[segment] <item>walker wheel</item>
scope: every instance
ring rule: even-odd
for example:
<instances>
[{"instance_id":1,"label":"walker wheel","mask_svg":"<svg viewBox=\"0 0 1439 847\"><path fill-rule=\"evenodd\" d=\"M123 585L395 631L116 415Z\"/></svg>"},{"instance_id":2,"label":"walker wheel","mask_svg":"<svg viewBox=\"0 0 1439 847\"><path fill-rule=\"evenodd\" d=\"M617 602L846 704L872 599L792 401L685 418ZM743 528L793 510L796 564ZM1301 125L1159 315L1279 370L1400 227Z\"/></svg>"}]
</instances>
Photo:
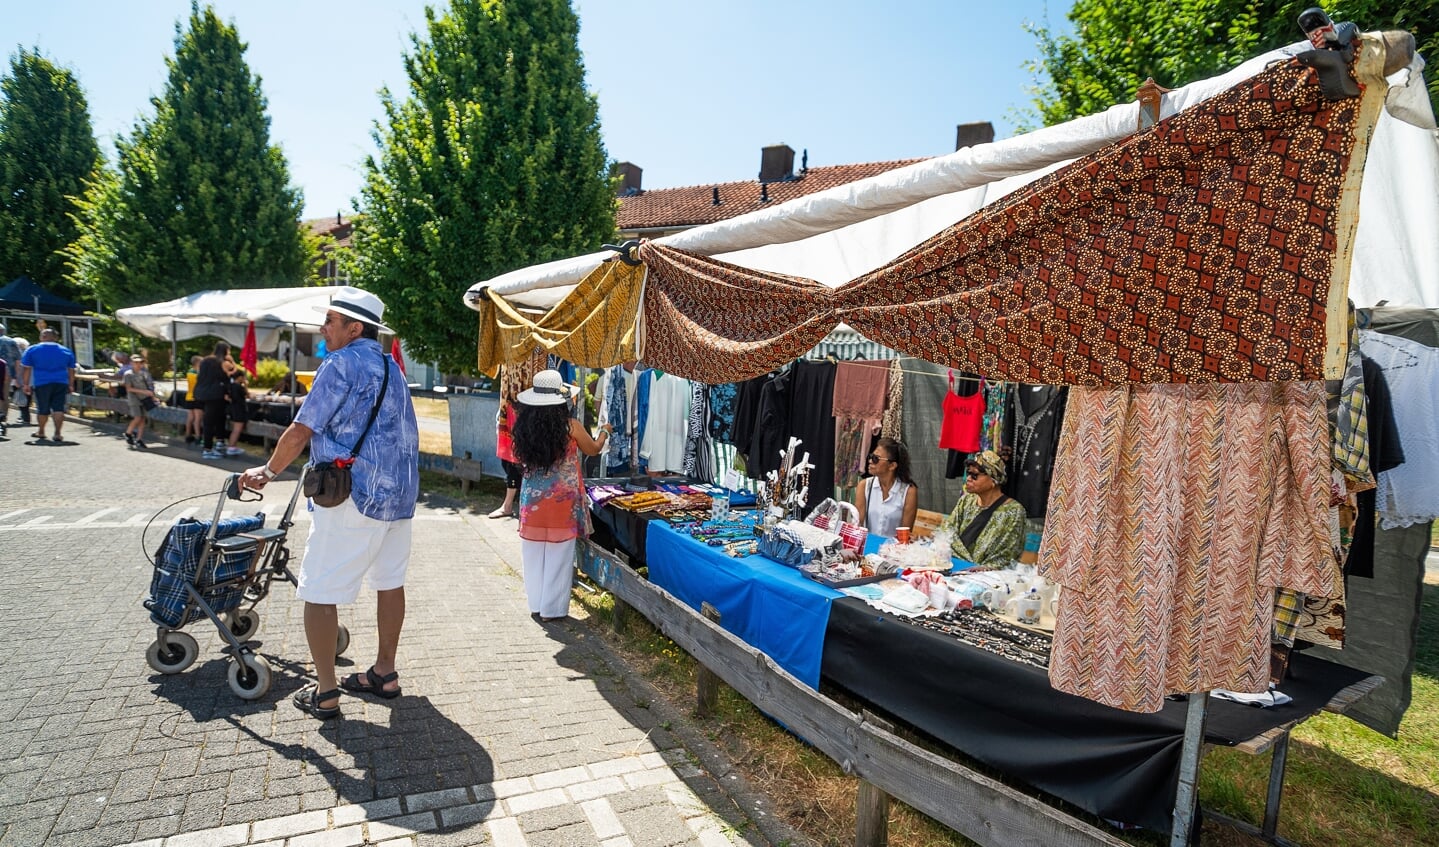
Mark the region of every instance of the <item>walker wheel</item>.
<instances>
[{"instance_id":1,"label":"walker wheel","mask_svg":"<svg viewBox=\"0 0 1439 847\"><path fill-rule=\"evenodd\" d=\"M254 639L259 631L261 623L261 618L258 612L252 608L234 613L229 617L227 622L231 633L242 642Z\"/></svg>"},{"instance_id":2,"label":"walker wheel","mask_svg":"<svg viewBox=\"0 0 1439 847\"><path fill-rule=\"evenodd\" d=\"M336 652L337 657L343 655L350 645L350 634L347 628L342 624L338 626Z\"/></svg>"},{"instance_id":3,"label":"walker wheel","mask_svg":"<svg viewBox=\"0 0 1439 847\"><path fill-rule=\"evenodd\" d=\"M272 674L268 661L261 655L244 652L237 656L235 661L230 664L228 675L228 682L231 689L239 698L246 700L256 700L267 694L272 682Z\"/></svg>"},{"instance_id":4,"label":"walker wheel","mask_svg":"<svg viewBox=\"0 0 1439 847\"><path fill-rule=\"evenodd\" d=\"M146 650L146 660L152 669L163 674L175 674L184 671L198 658L198 645L195 639L187 633L178 631L166 633L164 645L158 637Z\"/></svg>"}]
</instances>

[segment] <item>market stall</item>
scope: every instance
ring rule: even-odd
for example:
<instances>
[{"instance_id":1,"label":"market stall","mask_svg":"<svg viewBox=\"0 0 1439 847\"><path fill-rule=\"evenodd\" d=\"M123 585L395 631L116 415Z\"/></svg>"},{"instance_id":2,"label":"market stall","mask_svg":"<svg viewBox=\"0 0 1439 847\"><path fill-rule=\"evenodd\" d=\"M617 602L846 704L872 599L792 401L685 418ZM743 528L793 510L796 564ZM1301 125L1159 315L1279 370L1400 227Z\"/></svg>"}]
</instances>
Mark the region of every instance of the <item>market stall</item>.
<instances>
[{"instance_id":1,"label":"market stall","mask_svg":"<svg viewBox=\"0 0 1439 847\"><path fill-rule=\"evenodd\" d=\"M1163 781L1139 780L1149 795L1136 803L1095 790L1079 755L1035 763L1034 751L1081 744L1058 719L1053 744L1012 744L1019 758L1001 765L1091 810L1165 827L1163 794L1189 805L1201 738L1230 744L1247 729L1205 731L1206 693L1215 688L1258 694L1270 677L1270 635L1276 587L1330 600L1343 597L1343 576L1330 535L1331 484L1374 485L1368 469L1333 478L1323 383L1357 371L1359 339L1347 326L1346 299L1366 304L1386 295L1420 306L1439 305L1438 264L1414 259L1433 242L1403 234L1409 221L1438 221L1439 195L1409 196L1408 189L1439 176L1433 135L1409 130L1383 112L1384 74L1399 83L1404 64L1385 68L1384 40L1365 38L1355 66L1365 94L1331 101L1296 50L1269 56L1227 79L1181 91L1172 101L1190 106L1140 133L1106 136L1103 120L967 151L740 221L626 248L617 262L575 261L476 285L468 301L482 313L481 365L509 363L539 347L581 365L600 367L635 359L702 386L737 383L786 367L840 324L919 360L1013 384L1069 387L1069 412L1057 447L1039 568L1066 587L1046 682L1040 671L1017 713L1037 706L1031 735L1047 739L1044 718L1077 702L1146 720L1174 711L1164 694L1189 694L1181 725L1086 739L1098 758L1135 748L1134 733L1167 739L1139 756ZM929 630L887 621L762 566L744 574L733 562L710 561L652 520L642 530L651 579L687 604L737 592L745 598L720 619L807 682L819 619L821 665L836 682L962 749L983 729L922 706L920 694L873 682L895 644L930 650ZM1367 674L1323 668L1301 657L1290 669L1308 714ZM828 280L808 271L807 259L835 242L869 247L866 263ZM930 666L982 680L987 658L965 648ZM946 196L948 216L968 202L978 212L931 228L919 206ZM1418 177L1400 176L1394 150L1413 142ZM760 389L759 416L778 402L780 375ZM963 197L999 175L1013 182ZM755 456L773 456L773 448L751 439ZM1226 706L1215 706L1209 719L1222 728ZM821 382L796 366L792 382ZM877 652L854 651L856 632ZM1222 489L1225 470L1242 483ZM1392 201L1404 215L1383 214Z\"/></svg>"}]
</instances>

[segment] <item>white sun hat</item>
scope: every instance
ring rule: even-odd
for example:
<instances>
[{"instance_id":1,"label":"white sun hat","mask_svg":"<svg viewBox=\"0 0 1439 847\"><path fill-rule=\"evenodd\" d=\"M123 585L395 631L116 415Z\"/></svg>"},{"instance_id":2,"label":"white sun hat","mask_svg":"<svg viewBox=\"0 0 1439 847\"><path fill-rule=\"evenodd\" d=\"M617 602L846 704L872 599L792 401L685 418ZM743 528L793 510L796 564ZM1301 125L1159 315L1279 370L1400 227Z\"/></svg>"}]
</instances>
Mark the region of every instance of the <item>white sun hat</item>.
<instances>
[{"instance_id":1,"label":"white sun hat","mask_svg":"<svg viewBox=\"0 0 1439 847\"><path fill-rule=\"evenodd\" d=\"M546 369L536 374L531 388L520 392L517 399L521 403L532 406L556 405L567 402L574 394L576 390L573 386L566 384L558 371Z\"/></svg>"}]
</instances>

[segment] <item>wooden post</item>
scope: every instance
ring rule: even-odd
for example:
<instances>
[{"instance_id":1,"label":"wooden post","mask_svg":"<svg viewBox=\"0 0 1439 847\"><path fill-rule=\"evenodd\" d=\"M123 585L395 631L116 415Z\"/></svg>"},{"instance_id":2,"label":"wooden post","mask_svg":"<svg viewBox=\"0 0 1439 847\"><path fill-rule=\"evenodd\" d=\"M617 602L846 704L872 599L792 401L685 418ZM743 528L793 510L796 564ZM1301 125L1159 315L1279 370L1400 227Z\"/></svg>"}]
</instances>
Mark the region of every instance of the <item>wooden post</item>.
<instances>
[{"instance_id":1,"label":"wooden post","mask_svg":"<svg viewBox=\"0 0 1439 847\"><path fill-rule=\"evenodd\" d=\"M697 705L696 712L699 717L707 717L716 713L718 706L718 698L720 678L701 663L697 677ZM721 615L716 608L707 602L702 602L701 609L701 616L717 624L721 621Z\"/></svg>"},{"instance_id":2,"label":"wooden post","mask_svg":"<svg viewBox=\"0 0 1439 847\"><path fill-rule=\"evenodd\" d=\"M861 779L858 786L856 802L856 847L885 847L887 840L890 795L868 781ZM863 722L872 724L886 732L892 732L894 728L892 724L879 718L867 710L861 710ZM843 767L847 773L853 768L846 762Z\"/></svg>"},{"instance_id":3,"label":"wooden post","mask_svg":"<svg viewBox=\"0 0 1439 847\"><path fill-rule=\"evenodd\" d=\"M632 610L631 606L617 596L612 595L613 605L612 625L615 633L621 633L625 627Z\"/></svg>"}]
</instances>

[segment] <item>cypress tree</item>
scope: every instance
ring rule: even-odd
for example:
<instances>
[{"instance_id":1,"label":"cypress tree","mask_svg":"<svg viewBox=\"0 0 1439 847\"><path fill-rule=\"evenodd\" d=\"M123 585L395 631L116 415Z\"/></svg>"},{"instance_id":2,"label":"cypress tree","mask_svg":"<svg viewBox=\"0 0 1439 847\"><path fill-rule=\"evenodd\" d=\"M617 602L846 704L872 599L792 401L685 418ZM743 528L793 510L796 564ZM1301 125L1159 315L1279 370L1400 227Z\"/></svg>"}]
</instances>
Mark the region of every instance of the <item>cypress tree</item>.
<instances>
[{"instance_id":1,"label":"cypress tree","mask_svg":"<svg viewBox=\"0 0 1439 847\"><path fill-rule=\"evenodd\" d=\"M298 224L302 194L289 184L288 168L280 148L269 143L269 121L259 78L252 75L244 59L245 46L234 27L221 21L212 8L193 5L186 29L177 24L174 56L166 59L169 72L164 94L153 100L154 117L142 117L129 137L118 140L119 174L94 181L81 206L82 235L72 251L76 279L114 307L179 297L199 290L300 285L304 278L306 257Z\"/></svg>"},{"instance_id":2,"label":"cypress tree","mask_svg":"<svg viewBox=\"0 0 1439 847\"><path fill-rule=\"evenodd\" d=\"M614 201L601 139L596 99L585 88L576 17L567 0L454 0L442 15L427 9L425 39L414 33L404 60L410 88L405 100L381 91L385 117L374 133L380 153L367 159L355 240L355 282L385 299L387 323L398 331L415 358L438 362L445 372L475 371L478 322L461 297L471 283L523 266L592 251L614 234Z\"/></svg>"},{"instance_id":3,"label":"cypress tree","mask_svg":"<svg viewBox=\"0 0 1439 847\"><path fill-rule=\"evenodd\" d=\"M73 74L34 51L22 49L11 57L9 73L0 82L0 286L23 274L60 296L74 297L79 293L66 283L64 250L76 239L76 227L71 217L77 197L102 161L84 95Z\"/></svg>"}]
</instances>

